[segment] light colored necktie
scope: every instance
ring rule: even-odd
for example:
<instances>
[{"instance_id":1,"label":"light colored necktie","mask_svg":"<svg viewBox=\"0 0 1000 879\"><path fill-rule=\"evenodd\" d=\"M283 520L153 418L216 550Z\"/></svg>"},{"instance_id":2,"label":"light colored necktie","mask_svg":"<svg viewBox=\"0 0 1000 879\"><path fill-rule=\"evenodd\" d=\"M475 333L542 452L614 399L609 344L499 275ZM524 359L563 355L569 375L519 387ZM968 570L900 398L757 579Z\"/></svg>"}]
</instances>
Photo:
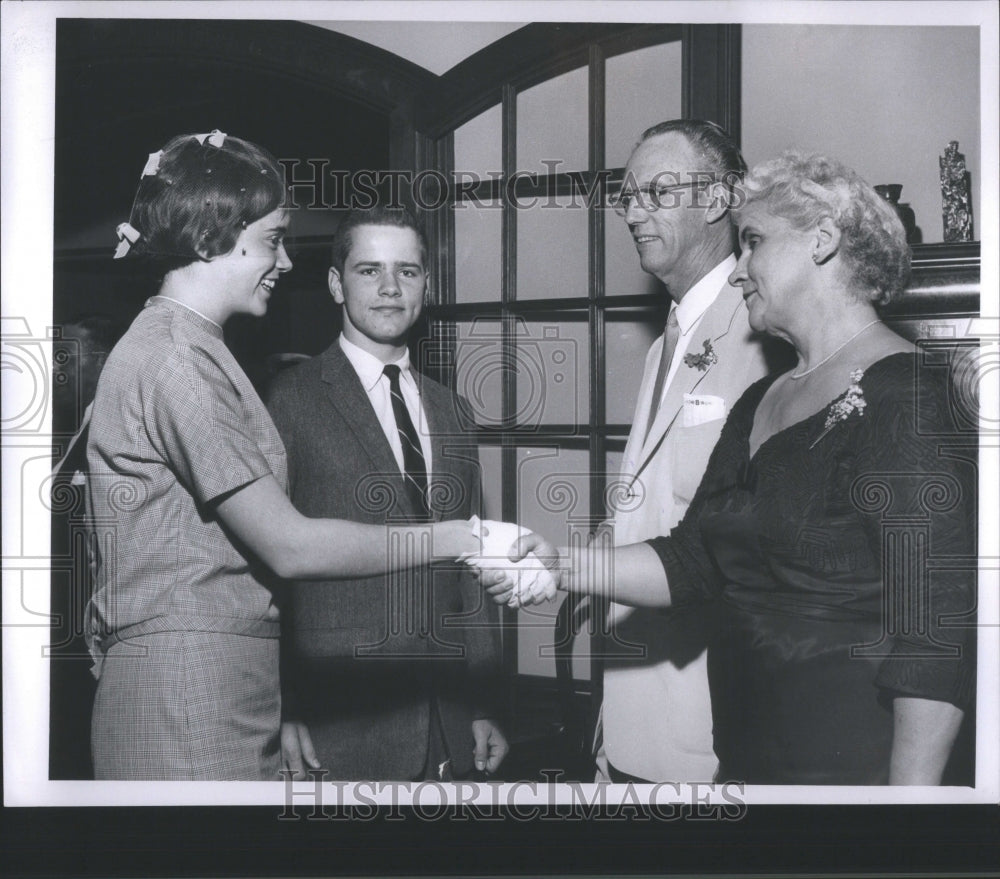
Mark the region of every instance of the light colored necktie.
<instances>
[{"instance_id":1,"label":"light colored necktie","mask_svg":"<svg viewBox=\"0 0 1000 879\"><path fill-rule=\"evenodd\" d=\"M646 431L647 438L658 413L666 379L669 372L674 353L680 333L676 313L676 308L671 308L668 315L664 332L661 356L652 394L648 421Z\"/></svg>"}]
</instances>

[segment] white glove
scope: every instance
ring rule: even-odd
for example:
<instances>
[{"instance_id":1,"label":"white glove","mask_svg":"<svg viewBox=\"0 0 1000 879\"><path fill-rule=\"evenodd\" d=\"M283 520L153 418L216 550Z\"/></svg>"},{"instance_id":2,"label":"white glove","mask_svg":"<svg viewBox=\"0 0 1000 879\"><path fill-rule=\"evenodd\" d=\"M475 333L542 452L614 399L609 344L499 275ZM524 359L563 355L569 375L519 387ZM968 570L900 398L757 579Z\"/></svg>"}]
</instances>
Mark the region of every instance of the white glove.
<instances>
[{"instance_id":1,"label":"white glove","mask_svg":"<svg viewBox=\"0 0 1000 879\"><path fill-rule=\"evenodd\" d=\"M519 562L511 562L507 555L519 537L531 533L529 529L510 523L489 520L483 521L474 515L470 521L473 532L481 541L481 551L477 554L462 557L463 561L480 570L502 570L513 588L507 604L514 608L554 598L557 591L556 580L541 560L532 552Z\"/></svg>"}]
</instances>

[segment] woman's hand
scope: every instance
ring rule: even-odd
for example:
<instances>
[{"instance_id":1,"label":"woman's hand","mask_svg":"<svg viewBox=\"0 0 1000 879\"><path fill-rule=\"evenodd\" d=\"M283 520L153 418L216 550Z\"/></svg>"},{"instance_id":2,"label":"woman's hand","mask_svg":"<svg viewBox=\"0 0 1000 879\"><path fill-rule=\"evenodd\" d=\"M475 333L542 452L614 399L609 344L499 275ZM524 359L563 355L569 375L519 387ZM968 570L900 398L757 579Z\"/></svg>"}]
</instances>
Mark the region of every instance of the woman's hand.
<instances>
[{"instance_id":1,"label":"woman's hand","mask_svg":"<svg viewBox=\"0 0 1000 879\"><path fill-rule=\"evenodd\" d=\"M963 718L963 711L951 703L912 697L898 697L893 700L894 728L889 785L940 785L942 775Z\"/></svg>"},{"instance_id":2,"label":"woman's hand","mask_svg":"<svg viewBox=\"0 0 1000 879\"><path fill-rule=\"evenodd\" d=\"M533 532L519 538L511 547L508 553L508 558L514 562L520 561L530 553L533 552L553 574L559 581L560 567L560 552L555 546L540 534Z\"/></svg>"},{"instance_id":3,"label":"woman's hand","mask_svg":"<svg viewBox=\"0 0 1000 879\"><path fill-rule=\"evenodd\" d=\"M510 559L515 562L531 552L538 557L555 580L559 590L578 594L603 596L609 600L632 606L662 608L671 606L671 598L664 568L655 551L645 543L616 547L593 544L557 548L539 534L532 533L521 538L510 548Z\"/></svg>"},{"instance_id":4,"label":"woman's hand","mask_svg":"<svg viewBox=\"0 0 1000 879\"><path fill-rule=\"evenodd\" d=\"M536 566L542 564L545 570L537 569L534 575L530 569L507 567L484 567L479 572L481 584L495 603L516 606L540 604L554 597L554 590L559 587L561 575L559 551L540 534L530 533L517 539L508 549L507 558L513 564L521 563L533 552Z\"/></svg>"},{"instance_id":5,"label":"woman's hand","mask_svg":"<svg viewBox=\"0 0 1000 879\"><path fill-rule=\"evenodd\" d=\"M357 577L381 575L390 570L400 570L427 564L432 561L457 559L465 553L479 552L479 542L468 521L458 520L440 523L373 525L343 520L305 517L294 508L275 478L269 473L227 496L215 506L219 517L238 539L248 547L280 577L294 579Z\"/></svg>"}]
</instances>

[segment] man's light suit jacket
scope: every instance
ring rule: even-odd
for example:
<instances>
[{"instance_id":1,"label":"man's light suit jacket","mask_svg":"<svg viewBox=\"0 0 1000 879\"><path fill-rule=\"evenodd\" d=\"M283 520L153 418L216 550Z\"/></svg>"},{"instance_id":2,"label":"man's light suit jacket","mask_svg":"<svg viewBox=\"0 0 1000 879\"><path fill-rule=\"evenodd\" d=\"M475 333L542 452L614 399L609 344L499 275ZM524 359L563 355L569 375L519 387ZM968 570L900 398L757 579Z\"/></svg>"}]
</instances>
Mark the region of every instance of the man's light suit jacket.
<instances>
[{"instance_id":1,"label":"man's light suit jacket","mask_svg":"<svg viewBox=\"0 0 1000 879\"><path fill-rule=\"evenodd\" d=\"M760 337L751 330L740 290L727 284L703 316L686 350L689 355L705 355L704 340L709 340L716 359L703 370L682 361L665 392L662 405L648 435L644 437L663 340L655 341L647 354L641 388L622 467L623 483L628 485L613 516L615 545L625 545L668 533L683 516L700 481L723 424L722 406L726 416L746 388L767 372ZM713 751L711 709L707 676L706 646L712 613L710 607L677 612L636 609L612 603L609 653L643 651L641 658L606 658L604 671L603 734L606 757L619 771L653 781L711 781L718 765ZM700 398L685 403L685 393Z\"/></svg>"}]
</instances>

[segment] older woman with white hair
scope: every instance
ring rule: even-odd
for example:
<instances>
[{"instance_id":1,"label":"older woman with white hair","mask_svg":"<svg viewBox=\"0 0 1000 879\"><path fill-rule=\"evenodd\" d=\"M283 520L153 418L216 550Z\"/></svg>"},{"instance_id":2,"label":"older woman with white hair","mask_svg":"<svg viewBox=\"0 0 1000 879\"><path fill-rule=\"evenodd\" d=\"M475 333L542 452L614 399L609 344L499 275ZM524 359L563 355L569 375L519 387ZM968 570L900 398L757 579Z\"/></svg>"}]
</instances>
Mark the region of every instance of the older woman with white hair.
<instances>
[{"instance_id":1,"label":"older woman with white hair","mask_svg":"<svg viewBox=\"0 0 1000 879\"><path fill-rule=\"evenodd\" d=\"M617 602L639 606L676 607L716 600L722 621L708 650L715 742L722 779L771 784L938 784L974 689L973 637L976 465L974 448L946 447L950 432L947 370L925 363L915 348L880 321L875 305L888 302L905 287L910 263L902 225L890 207L854 172L828 157L789 154L752 171L737 215L743 252L730 281L742 286L751 326L790 341L799 356L794 370L756 382L733 407L687 516L667 537L606 551L593 547L561 551L561 590L605 594ZM509 597L509 582L484 572L484 584L499 602ZM520 549L554 557L555 550L538 536L523 539Z\"/></svg>"}]
</instances>

